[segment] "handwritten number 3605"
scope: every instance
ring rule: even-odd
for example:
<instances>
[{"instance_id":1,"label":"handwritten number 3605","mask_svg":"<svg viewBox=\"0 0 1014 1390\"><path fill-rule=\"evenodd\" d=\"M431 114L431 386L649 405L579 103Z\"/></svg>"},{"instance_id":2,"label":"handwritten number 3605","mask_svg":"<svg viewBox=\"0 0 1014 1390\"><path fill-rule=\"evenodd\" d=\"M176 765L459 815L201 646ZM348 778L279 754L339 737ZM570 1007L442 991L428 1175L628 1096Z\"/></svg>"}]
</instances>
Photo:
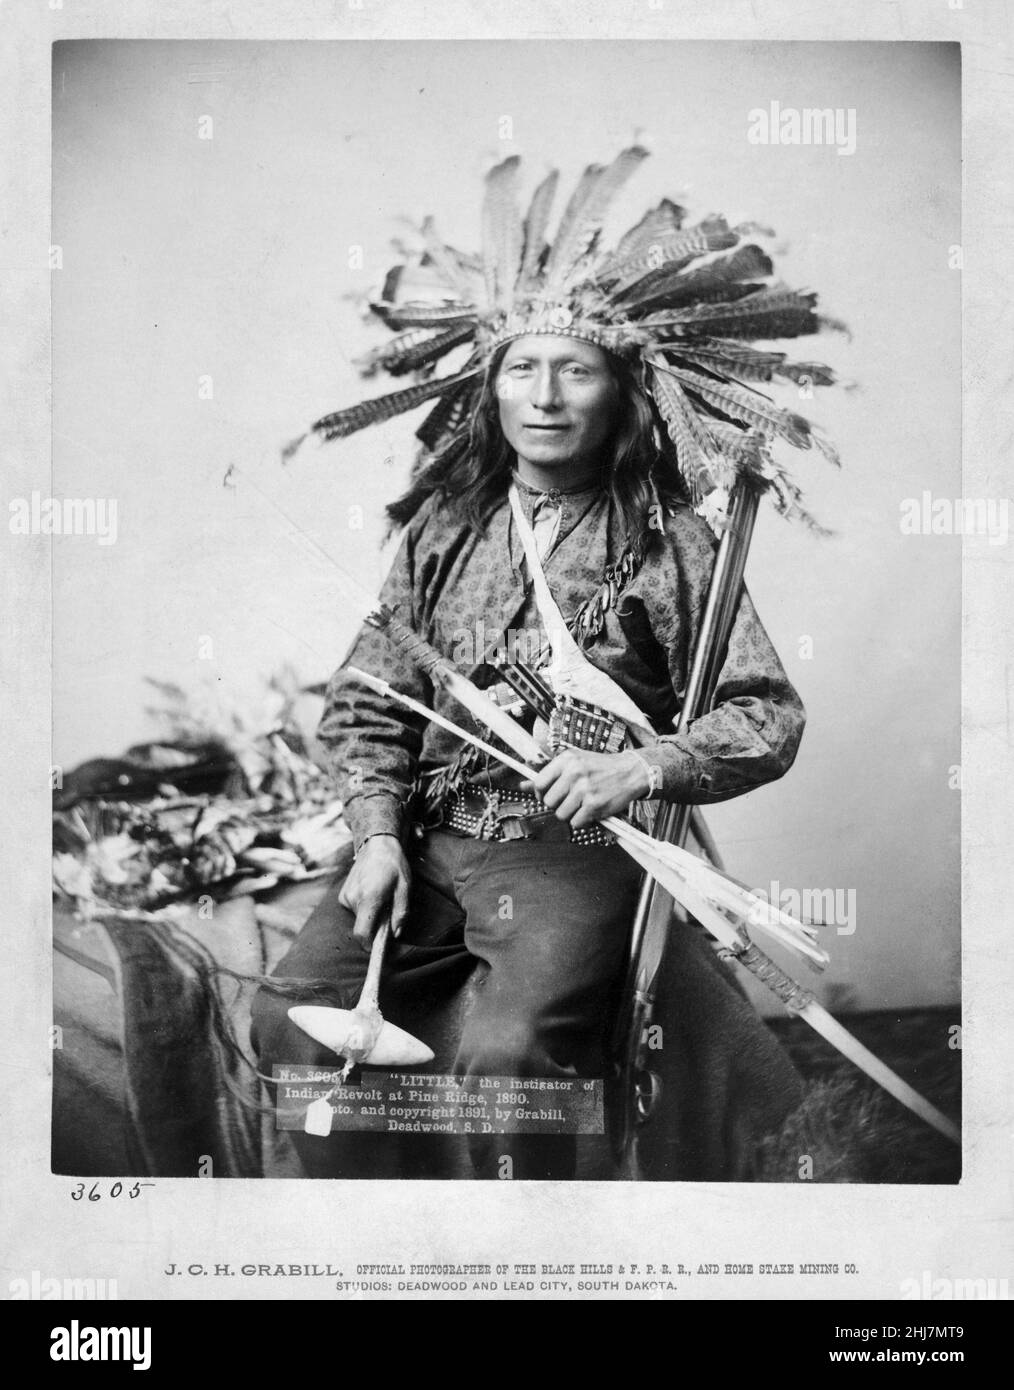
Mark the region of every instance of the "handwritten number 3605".
<instances>
[{"instance_id":1,"label":"handwritten number 3605","mask_svg":"<svg viewBox=\"0 0 1014 1390\"><path fill-rule=\"evenodd\" d=\"M94 1184L87 1192L87 1199L92 1202L99 1201L105 1195L115 1199L125 1191L122 1182L116 1181L110 1188L107 1195L103 1193L99 1188L98 1184ZM132 1200L139 1197L142 1188L156 1185L152 1182L135 1182L127 1191L128 1198ZM79 1201L86 1197L84 1182L78 1184L71 1194L72 1200Z\"/></svg>"}]
</instances>

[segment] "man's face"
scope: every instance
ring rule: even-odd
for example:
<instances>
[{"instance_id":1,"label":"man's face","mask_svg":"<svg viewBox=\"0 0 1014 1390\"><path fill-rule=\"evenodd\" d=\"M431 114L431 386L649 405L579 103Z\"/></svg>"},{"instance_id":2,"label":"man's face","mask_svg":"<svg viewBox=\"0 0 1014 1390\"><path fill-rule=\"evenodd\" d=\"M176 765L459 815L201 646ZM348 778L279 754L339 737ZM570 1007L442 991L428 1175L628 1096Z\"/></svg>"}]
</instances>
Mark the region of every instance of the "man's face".
<instances>
[{"instance_id":1,"label":"man's face","mask_svg":"<svg viewBox=\"0 0 1014 1390\"><path fill-rule=\"evenodd\" d=\"M617 389L605 352L595 345L564 336L530 335L512 341L503 357L496 381L501 429L519 458L540 468L555 469L591 462L609 435L616 419Z\"/></svg>"}]
</instances>

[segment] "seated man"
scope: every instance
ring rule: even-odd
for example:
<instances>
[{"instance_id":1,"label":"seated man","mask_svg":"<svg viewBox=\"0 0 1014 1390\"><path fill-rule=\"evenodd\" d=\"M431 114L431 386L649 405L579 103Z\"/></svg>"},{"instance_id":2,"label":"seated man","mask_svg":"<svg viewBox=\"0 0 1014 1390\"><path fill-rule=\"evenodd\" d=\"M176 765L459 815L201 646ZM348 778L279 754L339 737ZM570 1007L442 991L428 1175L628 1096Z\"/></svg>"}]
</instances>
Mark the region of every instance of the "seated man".
<instances>
[{"instance_id":1,"label":"seated man","mask_svg":"<svg viewBox=\"0 0 1014 1390\"><path fill-rule=\"evenodd\" d=\"M398 937L388 952L383 1011L397 1021L399 998L441 979L459 986L478 959L489 971L465 1023L454 1071L461 1075L602 1076L603 1031L639 890L640 870L594 823L649 795L690 802L718 801L780 776L792 763L803 727L803 710L745 595L713 711L683 735L667 734L639 749L610 753L569 750L553 759L530 788L497 763L445 776L434 826L411 824L412 787L434 781L462 749L452 735L388 704L339 669L330 683L320 736L328 747L358 854L349 877L324 901L278 969L282 975L330 976L347 1007L362 986L371 938L386 916ZM463 633L484 633L491 648L509 632L540 632L540 616L507 495L512 482L543 551L544 573L563 612L574 612L633 533L646 539L644 558L616 605L606 609L594 648L596 665L617 680L659 728L672 723L686 679L715 548L707 526L685 506L671 506L658 524L625 512L624 502L640 482L645 494L653 450L650 432L637 433L638 413L621 365L591 342L560 335L525 335L512 340L491 364L481 413L492 448L492 467L428 497L409 525L381 597L440 651L461 654ZM383 634L366 627L348 659L460 722L462 710L411 666ZM261 994L257 1028L265 1060L291 1062L307 1052L281 1002ZM567 1168L574 1147L563 1140L514 1144L541 1177ZM534 822L523 837L505 838L503 824L538 812L533 790L555 818ZM274 1015L268 1044L264 1013Z\"/></svg>"},{"instance_id":2,"label":"seated man","mask_svg":"<svg viewBox=\"0 0 1014 1390\"><path fill-rule=\"evenodd\" d=\"M804 710L744 592L710 712L674 734L711 578L715 546L709 526L687 505L707 471L688 479L686 424L697 408L661 375L669 370L646 334L614 308L598 312L572 290L590 270L553 270L558 245L535 260L522 251L517 284L529 276L521 301L504 299L501 277L486 313L468 307L482 346L454 385L478 374L479 387L449 447L439 451L391 513L405 534L380 596L407 625L472 678L490 684L489 662L524 639L524 654L551 673L560 663L561 622L641 721L640 746L607 752L571 748L558 753L529 783L445 731L363 687L343 666L329 683L321 728L357 852L352 870L323 901L275 973L332 980L336 1006L351 1007L363 983L370 941L385 919L393 925L380 1000L384 1015L399 1024L421 1001L446 998L483 964L451 1069L460 1076L599 1077L642 873L596 822L648 797L691 804L722 801L783 775L796 757ZM472 1176L497 1176L508 1154L514 1177L565 1177L575 1172L571 1137L497 1135L471 1143ZM457 722L481 730L382 633L364 626L346 660ZM308 1175L392 1174L389 1135L295 1136ZM287 999L264 990L255 1003L254 1035L264 1072L277 1062L335 1065L336 1057L290 1023ZM318 423L324 434L340 435L369 422L371 402ZM531 293L541 271L571 298L547 309L546 293ZM713 448L729 420L718 410L711 435L698 420L695 443ZM436 389L423 385L388 399L404 410ZM412 316L385 305L385 318L402 328ZM644 300L645 312L666 304L657 292ZM673 204L651 215L679 220ZM492 186L512 160L491 173Z\"/></svg>"}]
</instances>

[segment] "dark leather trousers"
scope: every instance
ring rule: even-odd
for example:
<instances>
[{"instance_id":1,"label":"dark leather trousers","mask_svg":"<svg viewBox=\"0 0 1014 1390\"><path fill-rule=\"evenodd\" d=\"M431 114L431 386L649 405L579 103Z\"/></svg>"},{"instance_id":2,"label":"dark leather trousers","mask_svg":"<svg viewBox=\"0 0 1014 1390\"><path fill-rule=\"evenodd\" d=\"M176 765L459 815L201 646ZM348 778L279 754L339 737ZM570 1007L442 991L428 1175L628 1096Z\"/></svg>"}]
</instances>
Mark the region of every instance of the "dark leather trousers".
<instances>
[{"instance_id":1,"label":"dark leather trousers","mask_svg":"<svg viewBox=\"0 0 1014 1390\"><path fill-rule=\"evenodd\" d=\"M384 1016L427 1041L427 1013L445 1005L479 967L452 1067L454 1074L469 1076L595 1077L603 1074L603 1048L640 883L640 868L616 846L572 846L566 825L555 821L537 840L477 841L436 829L411 842L412 894L409 916L399 938L389 944L380 996ZM308 1176L442 1177L439 1135L409 1136L339 1132L324 1138L295 1133L293 1138ZM277 977L324 978L334 983L333 1004L353 1008L365 976L369 956L352 936L354 915L338 903L339 880L323 899L276 970ZM477 1177L560 1178L574 1175L574 1137L495 1134L467 1142L469 1165L455 1175ZM293 1001L264 988L254 1002L253 1039L264 1073L274 1064L336 1066L335 1055L291 1024L286 1012Z\"/></svg>"}]
</instances>

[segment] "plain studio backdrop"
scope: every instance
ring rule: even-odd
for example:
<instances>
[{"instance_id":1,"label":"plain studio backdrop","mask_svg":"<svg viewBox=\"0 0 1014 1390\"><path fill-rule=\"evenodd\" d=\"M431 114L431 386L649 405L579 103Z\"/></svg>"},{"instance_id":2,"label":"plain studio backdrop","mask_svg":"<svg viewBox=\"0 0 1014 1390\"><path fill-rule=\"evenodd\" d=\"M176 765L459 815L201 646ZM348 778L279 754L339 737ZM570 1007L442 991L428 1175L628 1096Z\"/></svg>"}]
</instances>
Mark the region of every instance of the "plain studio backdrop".
<instances>
[{"instance_id":1,"label":"plain studio backdrop","mask_svg":"<svg viewBox=\"0 0 1014 1390\"><path fill-rule=\"evenodd\" d=\"M430 212L447 241L477 251L482 175L495 160L520 152L527 191L554 164L562 175L557 212L585 163L606 161L638 135L654 152L629 183L606 229L610 242L663 195L683 203L694 221L712 212L773 227L777 270L852 331L798 340L789 355L829 362L847 383L799 401L787 383L778 398L827 427L844 460L838 473L815 452L794 452L794 471L817 518L836 533L822 540L763 506L746 575L755 603L810 717L797 763L784 780L706 813L732 872L759 888L836 893L837 919L819 932L834 961L818 990L827 1002L871 1008L954 1004L959 986L960 536L904 534L900 521L906 500L960 496L960 78L957 46L911 43L432 42L87 42L58 43L54 50L54 498L116 499L116 542L69 535L54 541L54 761L68 766L158 735L147 676L256 708L270 673L289 663L307 683L324 680L341 659L358 623L328 566L296 537L298 527L372 588L384 574L382 507L405 485L421 411L301 456L284 470L278 451L317 416L392 387L359 379L352 360L388 334L364 319L359 301L398 258L391 245ZM835 109L854 122L855 147L750 142L751 111Z\"/></svg>"}]
</instances>

